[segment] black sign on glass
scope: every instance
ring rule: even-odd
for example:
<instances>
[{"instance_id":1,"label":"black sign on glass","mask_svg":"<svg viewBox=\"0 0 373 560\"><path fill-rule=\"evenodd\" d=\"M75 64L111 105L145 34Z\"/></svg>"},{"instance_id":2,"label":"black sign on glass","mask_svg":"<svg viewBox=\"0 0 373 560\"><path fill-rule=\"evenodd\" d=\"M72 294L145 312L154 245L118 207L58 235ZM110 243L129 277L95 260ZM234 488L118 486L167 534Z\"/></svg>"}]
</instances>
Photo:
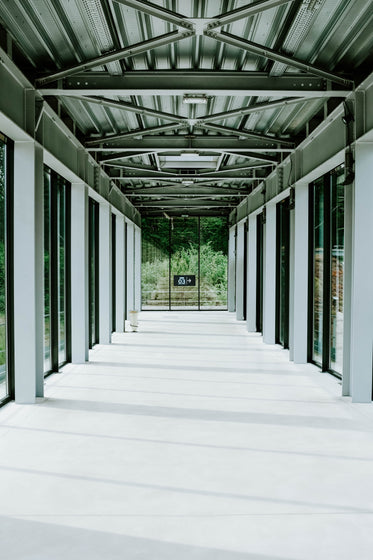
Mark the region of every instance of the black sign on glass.
<instances>
[{"instance_id":1,"label":"black sign on glass","mask_svg":"<svg viewBox=\"0 0 373 560\"><path fill-rule=\"evenodd\" d=\"M195 275L174 275L174 286L178 286L187 287L196 286L196 279Z\"/></svg>"}]
</instances>

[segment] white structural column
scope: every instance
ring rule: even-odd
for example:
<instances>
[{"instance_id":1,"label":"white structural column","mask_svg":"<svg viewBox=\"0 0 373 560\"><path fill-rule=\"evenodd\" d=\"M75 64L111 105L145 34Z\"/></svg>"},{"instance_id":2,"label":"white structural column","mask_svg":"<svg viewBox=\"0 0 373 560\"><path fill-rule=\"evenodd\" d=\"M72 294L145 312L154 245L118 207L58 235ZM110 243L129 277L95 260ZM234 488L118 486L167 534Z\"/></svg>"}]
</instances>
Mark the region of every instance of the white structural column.
<instances>
[{"instance_id":1,"label":"white structural column","mask_svg":"<svg viewBox=\"0 0 373 560\"><path fill-rule=\"evenodd\" d=\"M263 339L264 343L275 344L276 303L276 203L268 203L266 207L266 217L264 241L264 269L263 274L264 278L263 297Z\"/></svg>"},{"instance_id":2,"label":"white structural column","mask_svg":"<svg viewBox=\"0 0 373 560\"><path fill-rule=\"evenodd\" d=\"M15 368L15 399L17 403L34 403L36 397L42 397L44 381L43 374L43 312L44 308L43 271L43 149L31 141L29 142L15 142L14 152L14 306Z\"/></svg>"},{"instance_id":3,"label":"white structural column","mask_svg":"<svg viewBox=\"0 0 373 560\"><path fill-rule=\"evenodd\" d=\"M351 309L352 328L351 333L351 394L353 402L370 402L372 398L372 351L373 329L373 291L372 287L373 269L372 247L373 237L373 191L372 187L373 165L373 143L358 143L356 147L355 162L356 169L354 199L353 271Z\"/></svg>"},{"instance_id":4,"label":"white structural column","mask_svg":"<svg viewBox=\"0 0 373 560\"><path fill-rule=\"evenodd\" d=\"M296 185L295 192L294 230L294 266L293 301L293 317L289 319L293 324L293 358L295 363L307 363L308 303L308 262L309 244L308 233L309 191L308 182L301 182Z\"/></svg>"},{"instance_id":5,"label":"white structural column","mask_svg":"<svg viewBox=\"0 0 373 560\"><path fill-rule=\"evenodd\" d=\"M111 216L110 205L105 202L100 202L99 207L99 297L99 344L109 344L111 341L111 324L112 326L111 316L112 312L111 307L111 292L112 288L111 275Z\"/></svg>"},{"instance_id":6,"label":"white structural column","mask_svg":"<svg viewBox=\"0 0 373 560\"><path fill-rule=\"evenodd\" d=\"M124 332L125 328L125 291L126 287L125 276L125 220L123 216L117 214L116 217L116 281L116 294L115 303L116 307L115 311L116 315L116 332Z\"/></svg>"},{"instance_id":7,"label":"white structural column","mask_svg":"<svg viewBox=\"0 0 373 560\"><path fill-rule=\"evenodd\" d=\"M245 222L240 222L237 226L237 234L236 257L236 316L237 320L244 320L244 247L245 239L244 241L245 231Z\"/></svg>"},{"instance_id":8,"label":"white structural column","mask_svg":"<svg viewBox=\"0 0 373 560\"><path fill-rule=\"evenodd\" d=\"M230 228L229 233L228 256L228 311L233 312L235 311L236 307L235 297L236 293L236 226Z\"/></svg>"},{"instance_id":9,"label":"white structural column","mask_svg":"<svg viewBox=\"0 0 373 560\"><path fill-rule=\"evenodd\" d=\"M138 226L134 226L134 303L135 309L140 312L141 306L141 230Z\"/></svg>"},{"instance_id":10,"label":"white structural column","mask_svg":"<svg viewBox=\"0 0 373 560\"><path fill-rule=\"evenodd\" d=\"M256 286L257 282L256 278L257 272L257 214L251 214L248 219L248 242L247 271L247 330L250 332L256 332Z\"/></svg>"},{"instance_id":11,"label":"white structural column","mask_svg":"<svg viewBox=\"0 0 373 560\"><path fill-rule=\"evenodd\" d=\"M134 286L134 224L131 222L127 222L127 264L126 272L127 292L127 307L126 311L127 315L127 319L129 319L129 312L135 309Z\"/></svg>"},{"instance_id":12,"label":"white structural column","mask_svg":"<svg viewBox=\"0 0 373 560\"><path fill-rule=\"evenodd\" d=\"M71 188L71 337L72 363L83 363L88 360L89 329L88 306L88 187L83 183L72 183Z\"/></svg>"}]
</instances>

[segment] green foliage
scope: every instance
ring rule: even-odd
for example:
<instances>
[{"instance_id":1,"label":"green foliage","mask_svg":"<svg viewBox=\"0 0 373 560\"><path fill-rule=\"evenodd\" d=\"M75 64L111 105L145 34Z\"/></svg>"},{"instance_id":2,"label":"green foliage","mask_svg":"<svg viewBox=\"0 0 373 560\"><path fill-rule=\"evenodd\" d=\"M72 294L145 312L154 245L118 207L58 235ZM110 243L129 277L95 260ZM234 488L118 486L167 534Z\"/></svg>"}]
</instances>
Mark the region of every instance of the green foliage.
<instances>
[{"instance_id":1,"label":"green foliage","mask_svg":"<svg viewBox=\"0 0 373 560\"><path fill-rule=\"evenodd\" d=\"M215 300L222 305L226 305L227 289L227 256L220 251L214 251L212 247L212 243L207 243L201 246L200 251L201 294L206 293L211 300ZM165 258L151 262L144 262L142 268L142 288L143 294L150 294L159 290L165 289L162 286L168 285L169 273L169 259ZM198 274L198 247L191 243L188 247L184 247L180 249L172 255L172 275L193 274Z\"/></svg>"}]
</instances>

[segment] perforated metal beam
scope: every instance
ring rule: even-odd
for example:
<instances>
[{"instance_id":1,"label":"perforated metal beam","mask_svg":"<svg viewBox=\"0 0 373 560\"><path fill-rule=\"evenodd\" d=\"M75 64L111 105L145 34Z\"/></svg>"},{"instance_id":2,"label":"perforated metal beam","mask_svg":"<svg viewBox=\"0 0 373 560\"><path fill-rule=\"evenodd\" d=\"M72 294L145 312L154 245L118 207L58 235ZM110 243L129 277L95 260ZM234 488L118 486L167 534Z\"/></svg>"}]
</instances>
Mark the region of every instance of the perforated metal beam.
<instances>
[{"instance_id":1,"label":"perforated metal beam","mask_svg":"<svg viewBox=\"0 0 373 560\"><path fill-rule=\"evenodd\" d=\"M208 180L213 181L218 178L211 174L205 175L197 174L177 175L171 174L167 175L166 173L155 171L151 172L149 171L140 175L131 174L127 173L126 175L111 175L110 179L130 181L147 181L156 179L159 181L168 181L171 179L192 180L194 181L200 179L204 181ZM231 174L221 179L225 181L247 181L262 180L264 176L258 177L247 176L243 173L239 174L240 173L234 174L232 171Z\"/></svg>"},{"instance_id":2,"label":"perforated metal beam","mask_svg":"<svg viewBox=\"0 0 373 560\"><path fill-rule=\"evenodd\" d=\"M104 54L92 59L51 74L36 80L35 84L37 88L60 79L68 77L83 71L119 60L141 54L155 48L177 42L187 37L191 36L194 32L183 32L173 31L162 35L124 48L110 53Z\"/></svg>"},{"instance_id":3,"label":"perforated metal beam","mask_svg":"<svg viewBox=\"0 0 373 560\"><path fill-rule=\"evenodd\" d=\"M149 201L134 205L138 208L147 207L152 207L167 208L171 207L178 208L186 208L190 207L207 208L222 207L220 206L229 207L235 207L238 203L223 203L220 201L215 201L211 200L207 201L202 206L199 200L194 200L192 199L183 201L183 204L180 204L180 200L177 199L173 200Z\"/></svg>"},{"instance_id":4,"label":"perforated metal beam","mask_svg":"<svg viewBox=\"0 0 373 560\"><path fill-rule=\"evenodd\" d=\"M326 79L349 88L353 88L354 82L338 75L327 71L313 65L304 62L292 56L288 56L280 53L272 49L238 37L229 33L221 31L222 32L206 31L204 34L216 40L268 59L280 62L290 66L298 68L304 71Z\"/></svg>"},{"instance_id":5,"label":"perforated metal beam","mask_svg":"<svg viewBox=\"0 0 373 560\"><path fill-rule=\"evenodd\" d=\"M87 148L90 152L116 152L120 153L126 150L133 152L155 151L160 150L172 153L182 150L223 151L234 151L255 153L268 152L288 152L293 150L283 146L279 146L279 142L272 140L265 141L260 139L252 138L241 139L236 136L192 135L154 135L150 136L145 136L141 139L125 137L118 146L107 146ZM141 131L137 131L137 136L141 135Z\"/></svg>"},{"instance_id":6,"label":"perforated metal beam","mask_svg":"<svg viewBox=\"0 0 373 560\"><path fill-rule=\"evenodd\" d=\"M279 77L270 76L266 73L255 72L171 70L156 71L128 71L122 76L111 76L103 72L91 72L69 77L59 87L40 88L39 92L43 95L50 95L59 96L67 94L72 95L110 96L147 95L181 95L192 93L209 95L248 96L277 96L282 95L288 97L346 97L351 91L352 87L345 84L345 88L335 87L326 79L309 74L289 73Z\"/></svg>"},{"instance_id":7,"label":"perforated metal beam","mask_svg":"<svg viewBox=\"0 0 373 560\"><path fill-rule=\"evenodd\" d=\"M229 196L243 195L247 195L250 191L246 189L238 189L224 188L214 185L197 184L197 185L188 186L180 185L176 188L175 185L169 186L167 185L163 187L149 187L133 189L122 189L126 196L170 196L175 195L186 196L195 195L214 196L218 194Z\"/></svg>"}]
</instances>

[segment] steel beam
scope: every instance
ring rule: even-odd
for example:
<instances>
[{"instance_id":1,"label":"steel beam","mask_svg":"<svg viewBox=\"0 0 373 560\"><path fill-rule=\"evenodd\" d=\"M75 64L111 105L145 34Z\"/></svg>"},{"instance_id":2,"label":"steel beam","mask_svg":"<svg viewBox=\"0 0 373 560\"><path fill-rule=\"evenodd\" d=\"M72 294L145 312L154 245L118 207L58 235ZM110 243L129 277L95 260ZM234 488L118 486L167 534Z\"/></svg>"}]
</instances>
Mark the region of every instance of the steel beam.
<instances>
[{"instance_id":1,"label":"steel beam","mask_svg":"<svg viewBox=\"0 0 373 560\"><path fill-rule=\"evenodd\" d=\"M175 217L182 217L185 215L188 217L196 216L195 217L201 216L206 217L228 217L231 211L230 208L224 208L212 210L213 209L204 209L202 212L197 209L190 209L190 207L187 211L178 209L168 209L167 212L170 216ZM141 216L152 217L163 217L164 213L162 210L158 209L141 209Z\"/></svg>"},{"instance_id":2,"label":"steel beam","mask_svg":"<svg viewBox=\"0 0 373 560\"><path fill-rule=\"evenodd\" d=\"M175 135L160 135L158 136L144 136L141 140L134 138L124 138L118 147L107 146L88 148L88 151L95 152L116 152L121 153L126 150L134 152L155 151L179 152L180 150L225 151L234 151L255 153L266 152L290 152L292 149L282 146L276 140L266 141L250 138L241 139L236 136L200 135L193 136ZM142 134L138 131L137 136Z\"/></svg>"},{"instance_id":3,"label":"steel beam","mask_svg":"<svg viewBox=\"0 0 373 560\"><path fill-rule=\"evenodd\" d=\"M142 199L151 198L155 198L159 199L161 196L163 201L170 199L175 199L182 198L184 199L188 197L192 200L208 200L223 199L244 198L250 194L250 191L246 191L243 193L233 193L229 194L209 193L205 194L201 193L174 193L165 195L153 194L142 194L130 193L124 192L125 196L129 198L137 198ZM161 201L158 202L161 203Z\"/></svg>"},{"instance_id":4,"label":"steel beam","mask_svg":"<svg viewBox=\"0 0 373 560\"><path fill-rule=\"evenodd\" d=\"M145 0L115 0L116 2L133 8L139 11L148 15L153 16L168 22L176 26L185 28L189 30L193 30L193 26L184 15L182 15L155 4L152 3Z\"/></svg>"},{"instance_id":5,"label":"steel beam","mask_svg":"<svg viewBox=\"0 0 373 560\"><path fill-rule=\"evenodd\" d=\"M123 194L136 196L137 194L142 195L167 196L177 194L184 195L182 196L193 194L201 194L213 196L216 194L224 194L233 196L237 194L247 193L247 195L250 191L244 189L221 187L209 184L201 183L197 183L189 186L181 185L168 185L161 187L158 186L154 187L144 187L128 189L127 190L122 188Z\"/></svg>"},{"instance_id":6,"label":"steel beam","mask_svg":"<svg viewBox=\"0 0 373 560\"><path fill-rule=\"evenodd\" d=\"M205 123L199 126L206 129L224 133L226 134L235 135L239 137L250 138L254 138L259 140L276 142L276 143L290 148L294 148L295 146L294 142L257 133L249 131L242 130L229 127L219 126L221 125L209 124Z\"/></svg>"},{"instance_id":7,"label":"steel beam","mask_svg":"<svg viewBox=\"0 0 373 560\"><path fill-rule=\"evenodd\" d=\"M345 88L330 87L328 80L309 74L286 74L278 77L270 76L266 73L257 72L173 70L158 70L156 71L128 71L122 76L111 76L103 72L91 72L70 77L64 81L63 86L39 89L42 95L48 95L59 96L67 94L71 95L114 96L147 95L158 96L183 95L189 93L202 94L215 96L220 95L227 96L278 96L282 95L288 97L346 97L353 89L345 84Z\"/></svg>"},{"instance_id":8,"label":"steel beam","mask_svg":"<svg viewBox=\"0 0 373 560\"><path fill-rule=\"evenodd\" d=\"M294 1L295 0L261 0L241 7L226 13L215 16L213 19L216 20L207 25L207 29L210 30L226 25L227 25L244 18L256 15L266 10Z\"/></svg>"},{"instance_id":9,"label":"steel beam","mask_svg":"<svg viewBox=\"0 0 373 560\"><path fill-rule=\"evenodd\" d=\"M200 174L174 175L170 174L168 175L162 172L155 171L153 172L147 172L140 176L134 174L118 175L114 175L110 176L111 180L140 181L147 181L156 179L160 181L165 180L169 181L170 179L191 180L201 179L205 181L213 181L218 178L211 174L205 175ZM219 179L226 181L248 181L263 180L263 177L250 177L242 173L235 175L233 174L227 177L221 178Z\"/></svg>"},{"instance_id":10,"label":"steel beam","mask_svg":"<svg viewBox=\"0 0 373 560\"><path fill-rule=\"evenodd\" d=\"M272 49L238 37L229 33L221 31L221 32L206 31L205 34L210 37L216 40L230 45L265 58L283 63L292 67L296 67L304 71L326 79L349 88L353 88L354 82L339 75L332 73L310 64L302 61L291 56L282 54Z\"/></svg>"},{"instance_id":11,"label":"steel beam","mask_svg":"<svg viewBox=\"0 0 373 560\"><path fill-rule=\"evenodd\" d=\"M159 118L175 122L185 122L187 127L189 121L184 117L180 116L137 105L127 102L111 100L101 97L81 96L69 95L67 94L63 97L66 97L84 102L101 105L102 106L132 112L138 114Z\"/></svg>"},{"instance_id":12,"label":"steel beam","mask_svg":"<svg viewBox=\"0 0 373 560\"><path fill-rule=\"evenodd\" d=\"M118 50L113 52L101 55L93 59L72 66L64 70L56 72L44 77L37 79L35 83L37 88L60 79L73 75L85 70L107 64L111 62L135 56L147 52L151 49L177 42L192 35L192 32L183 32L173 31Z\"/></svg>"},{"instance_id":13,"label":"steel beam","mask_svg":"<svg viewBox=\"0 0 373 560\"><path fill-rule=\"evenodd\" d=\"M130 138L151 135L158 132L163 132L180 128L187 126L183 123L179 123L177 124L161 125L161 126L143 129L139 129L121 134L109 135L92 140L87 140L85 144L86 147L98 146L101 144L107 144L114 141L123 140Z\"/></svg>"},{"instance_id":14,"label":"steel beam","mask_svg":"<svg viewBox=\"0 0 373 560\"><path fill-rule=\"evenodd\" d=\"M192 200L183 200L184 204L180 205L180 200L174 200L152 201L143 202L135 206L138 208L145 207L155 207L166 208L170 207L181 208L195 207L206 208L210 208L222 206L228 206L233 207L237 206L237 203L232 203L224 204L220 201L208 201L201 206L200 201L191 199Z\"/></svg>"}]
</instances>

